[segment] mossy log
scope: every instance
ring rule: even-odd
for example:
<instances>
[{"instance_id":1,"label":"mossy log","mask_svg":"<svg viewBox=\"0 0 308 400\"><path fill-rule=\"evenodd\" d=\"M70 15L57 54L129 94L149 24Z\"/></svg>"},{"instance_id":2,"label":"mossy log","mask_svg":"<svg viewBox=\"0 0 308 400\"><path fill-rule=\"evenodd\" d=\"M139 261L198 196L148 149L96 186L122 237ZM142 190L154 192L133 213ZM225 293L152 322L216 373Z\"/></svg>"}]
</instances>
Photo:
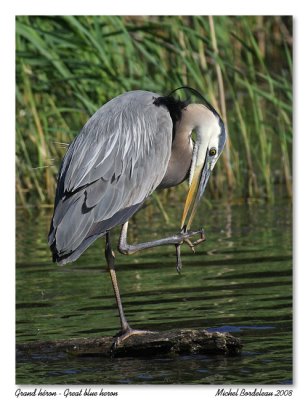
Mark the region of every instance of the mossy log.
<instances>
[{"instance_id":1,"label":"mossy log","mask_svg":"<svg viewBox=\"0 0 308 400\"><path fill-rule=\"evenodd\" d=\"M71 356L123 357L127 356L131 357L160 355L165 354L212 354L235 355L240 353L242 346L240 339L235 337L228 333L209 332L204 329L177 329L173 330L158 332L153 332L141 335L132 335L113 348L114 337L87 338L83 338L64 340L40 341L21 344L17 344L17 357L29 357L41 355L50 356L55 354Z\"/></svg>"}]
</instances>

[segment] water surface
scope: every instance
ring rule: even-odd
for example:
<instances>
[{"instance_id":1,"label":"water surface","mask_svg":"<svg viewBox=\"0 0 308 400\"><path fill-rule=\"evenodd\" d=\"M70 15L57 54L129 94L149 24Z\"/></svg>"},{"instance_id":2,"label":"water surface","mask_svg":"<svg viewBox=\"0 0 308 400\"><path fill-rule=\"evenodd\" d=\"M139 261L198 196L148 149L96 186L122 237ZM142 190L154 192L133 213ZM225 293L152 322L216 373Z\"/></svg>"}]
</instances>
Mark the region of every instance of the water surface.
<instances>
[{"instance_id":1,"label":"water surface","mask_svg":"<svg viewBox=\"0 0 308 400\"><path fill-rule=\"evenodd\" d=\"M118 279L125 311L131 326L138 329L163 330L177 328L206 328L212 331L229 332L241 338L244 346L241 355L232 357L199 355L195 356L114 359L49 357L39 354L32 358L17 357L16 372L16 384L223 384L292 384L292 212L290 203L284 202L274 205L260 203L251 205L217 202L211 207L204 202L196 218L196 227L204 225L208 240L197 248L196 255L182 246L183 269L180 276L175 269L175 251L173 246L152 249L128 257L117 254L116 258ZM16 328L16 342L20 343L41 340L114 335L120 328L112 289L103 254L103 239L97 240L76 263L60 267L52 263L46 241L51 213L50 209L32 210L30 214L19 208L17 212ZM129 228L131 242L158 238L176 232L176 223L166 224L159 211L151 205L135 217ZM182 210L181 206L167 209L172 220L179 221ZM115 230L114 237L115 245L119 230Z\"/></svg>"}]
</instances>

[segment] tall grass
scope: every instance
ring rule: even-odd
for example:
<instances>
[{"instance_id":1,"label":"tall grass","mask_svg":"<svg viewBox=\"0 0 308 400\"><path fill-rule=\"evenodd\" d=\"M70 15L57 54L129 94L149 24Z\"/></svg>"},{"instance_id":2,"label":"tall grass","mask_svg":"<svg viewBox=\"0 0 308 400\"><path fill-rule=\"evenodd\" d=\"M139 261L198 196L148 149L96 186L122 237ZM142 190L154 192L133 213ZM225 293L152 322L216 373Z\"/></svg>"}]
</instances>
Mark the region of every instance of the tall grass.
<instances>
[{"instance_id":1,"label":"tall grass","mask_svg":"<svg viewBox=\"0 0 308 400\"><path fill-rule=\"evenodd\" d=\"M274 200L277 182L281 184L280 195L291 196L292 132L292 17L243 17L167 16L149 17L83 16L42 17L20 16L16 20L16 139L17 158L16 179L18 203L25 205L34 203L49 204L53 202L56 174L66 147L94 111L111 98L125 91L136 89L150 90L165 94L181 85L188 85L195 88L205 96L223 116L229 132L229 140L222 162L218 163L209 189L213 196L222 196L227 193L246 198L261 197ZM163 210L163 202L158 198L159 207Z\"/></svg>"}]
</instances>

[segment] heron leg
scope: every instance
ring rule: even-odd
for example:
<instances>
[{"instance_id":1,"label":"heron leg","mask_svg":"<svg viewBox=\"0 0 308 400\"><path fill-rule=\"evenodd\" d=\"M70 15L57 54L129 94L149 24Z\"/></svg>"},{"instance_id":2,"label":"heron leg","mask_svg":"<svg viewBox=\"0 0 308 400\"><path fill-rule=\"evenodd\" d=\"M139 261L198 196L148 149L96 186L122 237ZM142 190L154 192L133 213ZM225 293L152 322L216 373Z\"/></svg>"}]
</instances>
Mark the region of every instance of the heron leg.
<instances>
[{"instance_id":1,"label":"heron leg","mask_svg":"<svg viewBox=\"0 0 308 400\"><path fill-rule=\"evenodd\" d=\"M124 224L123 224L119 240L118 248L119 252L126 255L130 255L142 250L164 245L175 245L176 251L176 268L177 272L180 272L182 265L180 253L180 246L184 243L188 244L194 253L194 247L206 240L203 229L196 231L187 231L185 226L179 234L156 240L132 245L128 244L127 241L128 221ZM193 236L200 234L200 238L193 242L192 243L189 239Z\"/></svg>"},{"instance_id":2,"label":"heron leg","mask_svg":"<svg viewBox=\"0 0 308 400\"><path fill-rule=\"evenodd\" d=\"M115 256L113 251L111 247L110 234L108 231L106 234L106 236L105 257L107 262L114 292L115 295L118 308L121 325L121 331L125 332L125 331L129 329L129 326L125 316L121 300L120 293L117 281L114 262L115 260Z\"/></svg>"},{"instance_id":3,"label":"heron leg","mask_svg":"<svg viewBox=\"0 0 308 400\"><path fill-rule=\"evenodd\" d=\"M124 340L128 338L128 337L132 335L140 334L153 333L149 331L138 330L132 329L129 325L125 316L122 304L120 293L115 270L115 256L111 246L110 236L110 232L107 230L106 237L105 256L109 270L110 275L114 292L116 299L120 320L121 326L121 330L116 336L115 340L113 344L112 349L113 350Z\"/></svg>"},{"instance_id":4,"label":"heron leg","mask_svg":"<svg viewBox=\"0 0 308 400\"><path fill-rule=\"evenodd\" d=\"M130 255L142 250L164 245L180 245L185 242L192 248L200 243L205 240L204 231L205 230L201 229L196 231L187 231L184 229L179 233L175 235L160 239L132 245L128 244L127 242L128 220L122 227L119 240L118 248L119 252L126 255ZM199 234L201 235L200 239L192 243L189 239L191 237Z\"/></svg>"}]
</instances>

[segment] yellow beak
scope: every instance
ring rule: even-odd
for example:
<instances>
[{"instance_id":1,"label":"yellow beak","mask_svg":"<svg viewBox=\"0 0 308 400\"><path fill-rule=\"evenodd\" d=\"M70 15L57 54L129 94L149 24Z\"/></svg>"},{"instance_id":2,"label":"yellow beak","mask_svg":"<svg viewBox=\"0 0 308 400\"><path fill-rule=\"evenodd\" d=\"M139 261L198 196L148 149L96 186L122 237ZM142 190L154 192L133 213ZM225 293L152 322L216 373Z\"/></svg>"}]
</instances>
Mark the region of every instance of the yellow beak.
<instances>
[{"instance_id":1,"label":"yellow beak","mask_svg":"<svg viewBox=\"0 0 308 400\"><path fill-rule=\"evenodd\" d=\"M184 209L181 222L181 228L183 229L184 226L187 218L189 215L189 219L187 224L186 225L186 229L189 229L196 211L197 201L197 195L200 184L201 175L202 171L202 167L196 167L196 168L192 181L186 200Z\"/></svg>"},{"instance_id":2,"label":"yellow beak","mask_svg":"<svg viewBox=\"0 0 308 400\"><path fill-rule=\"evenodd\" d=\"M181 222L181 229L189 230L196 212L197 206L204 192L209 178L211 173L211 165L205 160L203 167L198 165L195 169L192 181L186 200ZM188 217L188 221L186 225L186 223Z\"/></svg>"}]
</instances>

